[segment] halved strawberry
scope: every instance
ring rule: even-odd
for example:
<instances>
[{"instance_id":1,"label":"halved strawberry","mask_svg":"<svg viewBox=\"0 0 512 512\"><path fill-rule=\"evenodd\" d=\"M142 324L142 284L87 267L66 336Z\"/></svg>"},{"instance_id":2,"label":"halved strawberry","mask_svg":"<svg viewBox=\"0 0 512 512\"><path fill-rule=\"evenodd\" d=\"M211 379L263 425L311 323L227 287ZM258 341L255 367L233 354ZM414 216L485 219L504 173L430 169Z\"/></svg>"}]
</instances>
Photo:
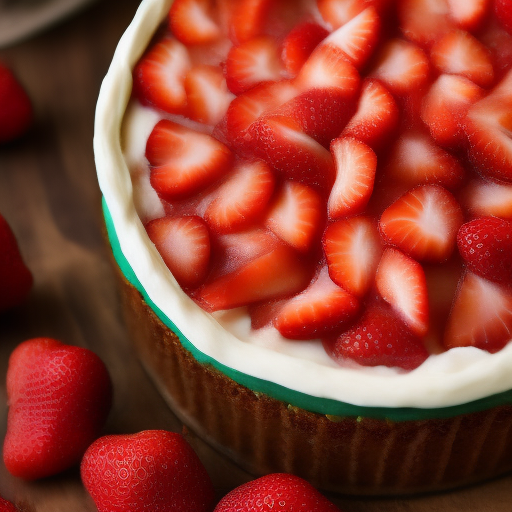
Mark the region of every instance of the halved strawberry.
<instances>
[{"instance_id":1,"label":"halved strawberry","mask_svg":"<svg viewBox=\"0 0 512 512\"><path fill-rule=\"evenodd\" d=\"M405 96L422 88L427 82L429 75L429 62L427 57L421 48L410 42L400 39L392 39L387 41L380 50L376 61L370 75L379 79L388 87L390 91L398 96Z\"/></svg>"},{"instance_id":2,"label":"halved strawberry","mask_svg":"<svg viewBox=\"0 0 512 512\"><path fill-rule=\"evenodd\" d=\"M145 226L149 237L156 247L167 266L179 284L185 288L197 287L205 278L209 267L210 257L210 237L208 229L205 223L200 217L195 216L177 217L164 217L151 221Z\"/></svg>"},{"instance_id":3,"label":"halved strawberry","mask_svg":"<svg viewBox=\"0 0 512 512\"><path fill-rule=\"evenodd\" d=\"M286 36L282 45L281 58L287 71L293 76L297 75L301 68L315 48L329 33L326 29L317 23L309 22L302 22L294 27Z\"/></svg>"},{"instance_id":4,"label":"halved strawberry","mask_svg":"<svg viewBox=\"0 0 512 512\"><path fill-rule=\"evenodd\" d=\"M388 178L399 182L408 189L418 185L430 183L441 185L449 189L457 188L461 183L465 174L464 169L456 158L446 151L435 144L429 135L419 131L405 130L398 138L391 150L387 164L385 168L385 173Z\"/></svg>"},{"instance_id":5,"label":"halved strawberry","mask_svg":"<svg viewBox=\"0 0 512 512\"><path fill-rule=\"evenodd\" d=\"M452 148L462 147L467 140L462 126L470 106L483 97L485 91L465 77L453 75L443 74L433 83L424 99L421 110L421 118L428 127L432 137L440 146Z\"/></svg>"},{"instance_id":6,"label":"halved strawberry","mask_svg":"<svg viewBox=\"0 0 512 512\"><path fill-rule=\"evenodd\" d=\"M500 80L512 67L512 30L510 33L502 27L502 26L497 20L495 16L489 16L483 30L479 31L478 36L479 40L489 49L491 53L495 76L496 80Z\"/></svg>"},{"instance_id":7,"label":"halved strawberry","mask_svg":"<svg viewBox=\"0 0 512 512\"><path fill-rule=\"evenodd\" d=\"M506 29L508 33L512 35L512 6L509 0L494 0L493 5L495 14L501 25Z\"/></svg>"},{"instance_id":8,"label":"halved strawberry","mask_svg":"<svg viewBox=\"0 0 512 512\"><path fill-rule=\"evenodd\" d=\"M448 0L448 3L450 11L450 17L452 18L459 28L473 32L480 28L490 10L491 0Z\"/></svg>"},{"instance_id":9,"label":"halved strawberry","mask_svg":"<svg viewBox=\"0 0 512 512\"><path fill-rule=\"evenodd\" d=\"M134 92L142 104L153 106L161 110L172 113L183 113L186 107L186 93L184 85L185 76L191 67L191 63L187 48L179 41L169 36L165 36L150 48L138 63L133 71L134 83Z\"/></svg>"},{"instance_id":10,"label":"halved strawberry","mask_svg":"<svg viewBox=\"0 0 512 512\"><path fill-rule=\"evenodd\" d=\"M262 118L251 126L250 130L254 146L255 155L263 159L281 175L286 178L296 180L308 185L327 190L331 187L334 181L334 165L330 152L312 138L303 132L299 124L289 117L275 115Z\"/></svg>"},{"instance_id":11,"label":"halved strawberry","mask_svg":"<svg viewBox=\"0 0 512 512\"><path fill-rule=\"evenodd\" d=\"M459 252L470 270L478 275L495 282L512 286L512 221L491 217L482 217L472 220L462 225L458 232L457 241Z\"/></svg>"},{"instance_id":12,"label":"halved strawberry","mask_svg":"<svg viewBox=\"0 0 512 512\"><path fill-rule=\"evenodd\" d=\"M359 301L352 295L334 283L329 276L327 267L323 266L320 270L317 277L306 289L283 304L275 318L274 325L284 338L297 339L312 339L324 336L343 327L355 316L359 309Z\"/></svg>"},{"instance_id":13,"label":"halved strawberry","mask_svg":"<svg viewBox=\"0 0 512 512\"><path fill-rule=\"evenodd\" d=\"M373 6L381 15L386 11L390 4L389 0L317 0L317 7L324 21L328 24L335 30L347 23L368 7Z\"/></svg>"},{"instance_id":14,"label":"halved strawberry","mask_svg":"<svg viewBox=\"0 0 512 512\"><path fill-rule=\"evenodd\" d=\"M484 216L493 216L508 219L512 219L512 184L507 184L476 179L469 182L462 192L461 197L461 202L466 209L475 217Z\"/></svg>"},{"instance_id":15,"label":"halved strawberry","mask_svg":"<svg viewBox=\"0 0 512 512\"><path fill-rule=\"evenodd\" d=\"M301 252L308 252L312 247L314 242L319 238L323 221L324 202L318 193L310 187L301 183L293 181L285 181L270 207L265 223L277 236Z\"/></svg>"},{"instance_id":16,"label":"halved strawberry","mask_svg":"<svg viewBox=\"0 0 512 512\"><path fill-rule=\"evenodd\" d=\"M368 60L376 47L379 38L381 21L376 9L372 6L370 6L329 35L322 44L330 44L342 50L347 58L357 69L361 69Z\"/></svg>"},{"instance_id":17,"label":"halved strawberry","mask_svg":"<svg viewBox=\"0 0 512 512\"><path fill-rule=\"evenodd\" d=\"M493 89L489 95L474 104L468 112L464 128L469 140L469 156L480 172L485 176L499 180L512 181L512 140L511 136L512 126L512 71L509 71L503 80Z\"/></svg>"},{"instance_id":18,"label":"halved strawberry","mask_svg":"<svg viewBox=\"0 0 512 512\"><path fill-rule=\"evenodd\" d=\"M259 36L232 47L228 54L225 65L226 82L230 91L238 95L247 90L261 83L276 81L281 77L282 71L282 64L279 57L278 48L274 39L266 36Z\"/></svg>"},{"instance_id":19,"label":"halved strawberry","mask_svg":"<svg viewBox=\"0 0 512 512\"><path fill-rule=\"evenodd\" d=\"M447 349L464 346L473 346L493 353L499 351L508 343L512 336L512 295L510 291L493 282L489 281L470 272L467 272L461 284L454 302L446 328L444 339L444 344Z\"/></svg>"},{"instance_id":20,"label":"halved strawberry","mask_svg":"<svg viewBox=\"0 0 512 512\"><path fill-rule=\"evenodd\" d=\"M264 214L274 189L274 176L267 164L262 161L242 161L235 166L231 174L213 194L213 199L206 209L204 216L210 227L217 232L227 232L244 228L252 224Z\"/></svg>"},{"instance_id":21,"label":"halved strawberry","mask_svg":"<svg viewBox=\"0 0 512 512\"><path fill-rule=\"evenodd\" d=\"M361 213L368 202L373 190L377 165L377 158L374 152L370 147L354 138L338 137L331 142L330 150L334 160L336 172L336 179L330 193L327 205L328 214L330 219L337 219L344 216Z\"/></svg>"},{"instance_id":22,"label":"halved strawberry","mask_svg":"<svg viewBox=\"0 0 512 512\"><path fill-rule=\"evenodd\" d=\"M324 340L324 347L330 356L341 365L348 359L352 360L363 366L377 366L382 365L401 368L407 370L412 370L421 365L429 355L420 338L412 333L402 321L394 314L390 308L383 305L375 305L367 308L359 321L350 329L341 334L338 338Z\"/></svg>"},{"instance_id":23,"label":"halved strawberry","mask_svg":"<svg viewBox=\"0 0 512 512\"><path fill-rule=\"evenodd\" d=\"M234 43L238 44L260 35L264 32L265 24L268 12L272 4L272 0L235 0L232 4L232 10L229 22L230 26L230 36Z\"/></svg>"},{"instance_id":24,"label":"halved strawberry","mask_svg":"<svg viewBox=\"0 0 512 512\"><path fill-rule=\"evenodd\" d=\"M420 261L433 261L440 262L446 260L454 250L457 232L462 223L463 219L461 208L451 193L439 185L424 185L415 188L406 193L389 206L383 213L379 221L379 228L382 236L385 241L394 245L410 256Z\"/></svg>"},{"instance_id":25,"label":"halved strawberry","mask_svg":"<svg viewBox=\"0 0 512 512\"><path fill-rule=\"evenodd\" d=\"M331 279L337 284L357 297L362 297L368 290L373 281L382 250L378 232L374 222L368 217L352 217L347 219L340 220L328 226L323 236L323 245Z\"/></svg>"},{"instance_id":26,"label":"halved strawberry","mask_svg":"<svg viewBox=\"0 0 512 512\"><path fill-rule=\"evenodd\" d=\"M169 28L176 38L186 45L207 44L217 40L221 35L221 30L214 20L213 13L213 2L210 0L174 0L169 11Z\"/></svg>"},{"instance_id":27,"label":"halved strawberry","mask_svg":"<svg viewBox=\"0 0 512 512\"><path fill-rule=\"evenodd\" d=\"M360 140L377 151L383 149L395 133L399 119L399 109L392 95L378 80L372 79L366 79L363 83L356 113L350 120L340 135L347 137L353 137Z\"/></svg>"},{"instance_id":28,"label":"halved strawberry","mask_svg":"<svg viewBox=\"0 0 512 512\"><path fill-rule=\"evenodd\" d=\"M436 69L443 73L460 75L485 88L491 85L494 79L494 72L490 52L486 49L484 45L468 32L460 30L454 30L447 33L432 46L430 55L432 63Z\"/></svg>"},{"instance_id":29,"label":"halved strawberry","mask_svg":"<svg viewBox=\"0 0 512 512\"><path fill-rule=\"evenodd\" d=\"M234 97L227 89L226 82L223 72L219 67L207 65L198 65L190 69L185 78L184 85L187 96L187 114L192 120L211 125L217 124L224 116L230 103Z\"/></svg>"},{"instance_id":30,"label":"halved strawberry","mask_svg":"<svg viewBox=\"0 0 512 512\"><path fill-rule=\"evenodd\" d=\"M148 139L146 147L146 156L151 166L151 184L160 195L168 200L186 197L207 187L229 171L233 156L227 147L209 135L198 132L165 119L156 124Z\"/></svg>"},{"instance_id":31,"label":"halved strawberry","mask_svg":"<svg viewBox=\"0 0 512 512\"><path fill-rule=\"evenodd\" d=\"M387 248L384 252L378 266L375 277L377 290L383 299L390 304L393 309L415 335L425 336L429 326L429 307L425 274L422 267L418 262L407 256L397 249Z\"/></svg>"}]
</instances>

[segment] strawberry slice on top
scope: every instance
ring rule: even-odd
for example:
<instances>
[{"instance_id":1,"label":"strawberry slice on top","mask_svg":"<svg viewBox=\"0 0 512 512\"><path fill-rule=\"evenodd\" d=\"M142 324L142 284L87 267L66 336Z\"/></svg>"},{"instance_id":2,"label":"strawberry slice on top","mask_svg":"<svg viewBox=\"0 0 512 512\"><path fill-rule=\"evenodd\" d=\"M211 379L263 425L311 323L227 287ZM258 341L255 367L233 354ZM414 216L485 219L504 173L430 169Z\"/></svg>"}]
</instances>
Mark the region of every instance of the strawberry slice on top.
<instances>
[{"instance_id":1,"label":"strawberry slice on top","mask_svg":"<svg viewBox=\"0 0 512 512\"><path fill-rule=\"evenodd\" d=\"M206 44L211 43L216 40L221 36L221 30L213 18L213 2L210 0L174 0L169 12L169 25L171 32L175 35L178 40L187 45Z\"/></svg>"},{"instance_id":2,"label":"strawberry slice on top","mask_svg":"<svg viewBox=\"0 0 512 512\"><path fill-rule=\"evenodd\" d=\"M478 179L474 179L469 182L463 190L461 194L461 203L473 217L492 216L512 220L512 184L502 183Z\"/></svg>"},{"instance_id":3,"label":"strawberry slice on top","mask_svg":"<svg viewBox=\"0 0 512 512\"><path fill-rule=\"evenodd\" d=\"M209 135L198 132L168 120L164 119L156 124L148 139L146 147L146 155L151 167L151 173L150 180L153 187L163 198L168 200L184 198L204 189L224 175L230 169L233 158L231 151L223 144Z\"/></svg>"},{"instance_id":4,"label":"strawberry slice on top","mask_svg":"<svg viewBox=\"0 0 512 512\"><path fill-rule=\"evenodd\" d=\"M272 5L272 0L236 0L231 2L231 9L229 22L230 32L230 36L234 44L238 44L249 40L263 34L269 11Z\"/></svg>"},{"instance_id":5,"label":"strawberry slice on top","mask_svg":"<svg viewBox=\"0 0 512 512\"><path fill-rule=\"evenodd\" d=\"M450 11L450 16L459 28L473 32L476 32L483 24L489 12L491 6L492 0L448 0L448 3Z\"/></svg>"}]
</instances>

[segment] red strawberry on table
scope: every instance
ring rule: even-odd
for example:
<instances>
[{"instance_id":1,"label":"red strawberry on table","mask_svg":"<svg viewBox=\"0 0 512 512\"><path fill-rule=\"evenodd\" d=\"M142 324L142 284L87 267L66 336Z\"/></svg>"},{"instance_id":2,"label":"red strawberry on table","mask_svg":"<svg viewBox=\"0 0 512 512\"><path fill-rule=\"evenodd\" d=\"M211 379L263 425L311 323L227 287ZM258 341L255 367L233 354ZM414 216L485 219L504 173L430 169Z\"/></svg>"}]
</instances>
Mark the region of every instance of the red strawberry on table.
<instances>
[{"instance_id":1,"label":"red strawberry on table","mask_svg":"<svg viewBox=\"0 0 512 512\"><path fill-rule=\"evenodd\" d=\"M33 115L32 103L24 89L10 69L0 62L0 144L11 141L24 133L32 123Z\"/></svg>"},{"instance_id":2,"label":"red strawberry on table","mask_svg":"<svg viewBox=\"0 0 512 512\"><path fill-rule=\"evenodd\" d=\"M110 409L111 401L111 381L104 364L96 354L85 348L70 346L49 338L36 338L21 343L11 355L7 372L7 395L9 408L6 435L3 448L4 463L9 472L15 476L27 479L36 479L56 474L78 463L90 443L99 435Z\"/></svg>"},{"instance_id":3,"label":"red strawberry on table","mask_svg":"<svg viewBox=\"0 0 512 512\"><path fill-rule=\"evenodd\" d=\"M159 430L149 430L134 434L106 436L98 439L87 450L81 464L81 476L85 487L91 496L99 512L140 512L148 510L155 512L210 512L213 506L214 490L210 479L203 465L191 447L180 434Z\"/></svg>"},{"instance_id":4,"label":"red strawberry on table","mask_svg":"<svg viewBox=\"0 0 512 512\"><path fill-rule=\"evenodd\" d=\"M25 300L32 287L33 281L32 274L23 261L18 246L16 239L9 225L2 215L0 215L0 312L20 304Z\"/></svg>"},{"instance_id":5,"label":"red strawberry on table","mask_svg":"<svg viewBox=\"0 0 512 512\"><path fill-rule=\"evenodd\" d=\"M290 474L274 473L251 481L238 487L222 498L213 512L339 512L338 508L307 482L301 478Z\"/></svg>"}]
</instances>

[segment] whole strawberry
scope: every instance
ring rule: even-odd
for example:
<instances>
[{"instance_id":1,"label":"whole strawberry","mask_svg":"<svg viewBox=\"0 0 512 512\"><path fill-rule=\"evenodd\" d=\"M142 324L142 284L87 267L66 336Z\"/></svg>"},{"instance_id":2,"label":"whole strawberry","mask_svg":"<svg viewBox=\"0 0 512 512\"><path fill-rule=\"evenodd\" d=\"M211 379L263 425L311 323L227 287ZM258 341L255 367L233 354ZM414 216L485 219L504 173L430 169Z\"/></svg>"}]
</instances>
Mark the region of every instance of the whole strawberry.
<instances>
[{"instance_id":1,"label":"whole strawberry","mask_svg":"<svg viewBox=\"0 0 512 512\"><path fill-rule=\"evenodd\" d=\"M51 338L38 338L23 342L11 353L7 373L7 395L9 408L7 422L7 430L3 450L3 458L8 471L15 476L30 480L53 475L78 463L89 445L100 433L111 406L112 387L107 369L99 357L88 349L66 345Z\"/></svg>"},{"instance_id":2,"label":"whole strawberry","mask_svg":"<svg viewBox=\"0 0 512 512\"><path fill-rule=\"evenodd\" d=\"M0 215L0 312L18 305L24 301L32 287L33 281L32 274L23 261L19 249L16 239L9 225L2 215Z\"/></svg>"},{"instance_id":3,"label":"whole strawberry","mask_svg":"<svg viewBox=\"0 0 512 512\"><path fill-rule=\"evenodd\" d=\"M338 508L306 481L294 475L281 473L274 473L251 481L238 487L226 495L218 504L213 512L339 512Z\"/></svg>"},{"instance_id":4,"label":"whole strawberry","mask_svg":"<svg viewBox=\"0 0 512 512\"><path fill-rule=\"evenodd\" d=\"M150 430L128 435L109 435L96 440L86 451L81 464L81 476L85 487L91 496L100 512L134 512L150 510L154 512L208 512L212 510L214 495L213 486L208 474L198 457L181 434L159 430Z\"/></svg>"},{"instance_id":5,"label":"whole strawberry","mask_svg":"<svg viewBox=\"0 0 512 512\"><path fill-rule=\"evenodd\" d=\"M0 63L0 143L8 142L22 135L32 123L33 113L31 102L27 94L10 69Z\"/></svg>"},{"instance_id":6,"label":"whole strawberry","mask_svg":"<svg viewBox=\"0 0 512 512\"><path fill-rule=\"evenodd\" d=\"M469 269L482 277L498 283L512 285L512 222L495 217L482 217L470 221L462 225L458 231L457 240L459 251Z\"/></svg>"}]
</instances>

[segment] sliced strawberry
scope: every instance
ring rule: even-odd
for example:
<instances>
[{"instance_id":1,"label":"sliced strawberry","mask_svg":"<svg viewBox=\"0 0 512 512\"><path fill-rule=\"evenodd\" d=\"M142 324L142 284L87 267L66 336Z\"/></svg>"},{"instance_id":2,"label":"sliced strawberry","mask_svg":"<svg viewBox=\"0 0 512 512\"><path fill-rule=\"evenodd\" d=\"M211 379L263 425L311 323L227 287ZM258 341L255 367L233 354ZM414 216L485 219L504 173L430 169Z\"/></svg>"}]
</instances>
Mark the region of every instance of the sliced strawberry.
<instances>
[{"instance_id":1,"label":"sliced strawberry","mask_svg":"<svg viewBox=\"0 0 512 512\"><path fill-rule=\"evenodd\" d=\"M214 199L205 210L205 218L210 227L217 232L227 232L244 228L252 224L261 217L266 209L274 189L274 175L266 164L260 160L252 162L240 162L234 169L232 173L222 185L213 193Z\"/></svg>"},{"instance_id":2,"label":"sliced strawberry","mask_svg":"<svg viewBox=\"0 0 512 512\"><path fill-rule=\"evenodd\" d=\"M394 245L410 256L420 261L431 261L440 262L446 260L451 254L455 246L457 232L463 221L461 208L451 193L439 185L424 185L412 189L397 200L384 211L379 222L379 228L384 240Z\"/></svg>"},{"instance_id":3,"label":"sliced strawberry","mask_svg":"<svg viewBox=\"0 0 512 512\"><path fill-rule=\"evenodd\" d=\"M187 96L187 114L192 120L211 125L217 124L225 115L229 105L234 97L227 89L226 82L223 72L219 67L207 65L196 65L187 74L185 78L184 85Z\"/></svg>"},{"instance_id":4,"label":"sliced strawberry","mask_svg":"<svg viewBox=\"0 0 512 512\"><path fill-rule=\"evenodd\" d=\"M363 366L377 366L382 365L401 368L407 370L412 370L422 364L429 355L420 338L412 333L406 326L387 306L372 306L367 309L359 321L350 329L335 339L324 340L324 346L329 355L342 366L347 359L352 360Z\"/></svg>"},{"instance_id":5,"label":"sliced strawberry","mask_svg":"<svg viewBox=\"0 0 512 512\"><path fill-rule=\"evenodd\" d=\"M373 190L377 165L377 158L374 152L370 147L356 139L340 137L332 141L330 148L334 160L336 172L336 179L330 193L327 206L329 219L337 219L344 216L357 214L361 212L368 202Z\"/></svg>"},{"instance_id":6,"label":"sliced strawberry","mask_svg":"<svg viewBox=\"0 0 512 512\"><path fill-rule=\"evenodd\" d=\"M479 32L478 36L480 41L488 48L491 53L495 76L498 81L512 68L512 33L507 32L499 23L495 17L491 15L485 25L484 29Z\"/></svg>"},{"instance_id":7,"label":"sliced strawberry","mask_svg":"<svg viewBox=\"0 0 512 512\"><path fill-rule=\"evenodd\" d=\"M206 311L215 311L243 306L262 301L272 300L287 297L299 292L306 287L311 277L310 269L301 260L295 250L286 244L277 242L269 251L257 256L234 270L208 282L198 290L194 297ZM242 246L241 251L247 250Z\"/></svg>"},{"instance_id":8,"label":"sliced strawberry","mask_svg":"<svg viewBox=\"0 0 512 512\"><path fill-rule=\"evenodd\" d=\"M429 48L433 43L455 26L449 18L450 8L447 0L398 0L398 11L400 27L407 39L416 43L425 48Z\"/></svg>"},{"instance_id":9,"label":"sliced strawberry","mask_svg":"<svg viewBox=\"0 0 512 512\"><path fill-rule=\"evenodd\" d=\"M329 225L324 234L323 244L331 279L337 284L357 297L361 297L366 293L373 281L375 273L382 251L378 233L375 224L371 219L364 217L352 217L347 219L341 220Z\"/></svg>"},{"instance_id":10,"label":"sliced strawberry","mask_svg":"<svg viewBox=\"0 0 512 512\"><path fill-rule=\"evenodd\" d=\"M301 252L308 252L312 247L314 242L319 238L322 227L324 206L323 200L317 192L309 186L293 181L285 181L282 186L270 208L265 223L277 236Z\"/></svg>"},{"instance_id":11,"label":"sliced strawberry","mask_svg":"<svg viewBox=\"0 0 512 512\"><path fill-rule=\"evenodd\" d=\"M225 68L227 86L231 92L238 95L247 90L263 82L276 81L281 77L282 71L282 65L279 55L277 46L273 38L261 36L256 38L250 39L238 45L231 48L226 59Z\"/></svg>"},{"instance_id":12,"label":"sliced strawberry","mask_svg":"<svg viewBox=\"0 0 512 512\"><path fill-rule=\"evenodd\" d=\"M370 6L329 35L325 40L323 44L330 44L342 50L348 59L357 69L361 69L365 64L373 52L379 39L381 20L374 6Z\"/></svg>"},{"instance_id":13,"label":"sliced strawberry","mask_svg":"<svg viewBox=\"0 0 512 512\"><path fill-rule=\"evenodd\" d=\"M210 237L208 229L205 223L200 217L193 216L175 218L165 217L151 221L145 226L149 237L156 247L170 271L181 286L185 288L197 287L205 278L209 267L210 257Z\"/></svg>"},{"instance_id":14,"label":"sliced strawberry","mask_svg":"<svg viewBox=\"0 0 512 512\"><path fill-rule=\"evenodd\" d=\"M459 288L445 331L444 344L447 349L464 346L473 346L493 353L499 351L508 343L512 336L512 295L510 291L468 271Z\"/></svg>"},{"instance_id":15,"label":"sliced strawberry","mask_svg":"<svg viewBox=\"0 0 512 512\"><path fill-rule=\"evenodd\" d=\"M336 87L344 91L349 95L353 94L358 90L360 82L360 77L358 72L354 65L348 61L343 51L334 45L325 43L318 46L312 53L303 66L295 80L298 88L303 91L315 88L325 88Z\"/></svg>"},{"instance_id":16,"label":"sliced strawberry","mask_svg":"<svg viewBox=\"0 0 512 512\"><path fill-rule=\"evenodd\" d=\"M469 140L469 156L480 172L485 176L500 180L512 181L512 139L510 135L512 130L512 72L511 70L494 90L487 96L473 105L468 112L464 128Z\"/></svg>"},{"instance_id":17,"label":"sliced strawberry","mask_svg":"<svg viewBox=\"0 0 512 512\"><path fill-rule=\"evenodd\" d=\"M494 216L507 219L512 219L512 184L506 184L476 179L469 182L462 192L462 204L474 217L485 216Z\"/></svg>"},{"instance_id":18,"label":"sliced strawberry","mask_svg":"<svg viewBox=\"0 0 512 512\"><path fill-rule=\"evenodd\" d=\"M176 38L186 45L205 44L211 43L216 40L221 36L220 28L214 20L213 15L213 2L210 0L174 0L169 11L169 28Z\"/></svg>"},{"instance_id":19,"label":"sliced strawberry","mask_svg":"<svg viewBox=\"0 0 512 512\"><path fill-rule=\"evenodd\" d=\"M151 184L162 197L169 200L185 197L204 189L225 174L230 168L233 155L227 147L209 135L197 132L168 120L161 120L155 126L148 139L146 147L146 156L151 166Z\"/></svg>"},{"instance_id":20,"label":"sliced strawberry","mask_svg":"<svg viewBox=\"0 0 512 512\"><path fill-rule=\"evenodd\" d=\"M469 33L461 30L455 30L447 33L432 46L430 57L434 67L442 73L453 74L464 76L476 84L485 88L491 85L494 79L494 72L490 52L473 36Z\"/></svg>"},{"instance_id":21,"label":"sliced strawberry","mask_svg":"<svg viewBox=\"0 0 512 512\"><path fill-rule=\"evenodd\" d=\"M234 0L230 20L230 36L234 43L238 44L251 39L262 34L264 30L268 12L272 4L272 0Z\"/></svg>"},{"instance_id":22,"label":"sliced strawberry","mask_svg":"<svg viewBox=\"0 0 512 512\"><path fill-rule=\"evenodd\" d=\"M356 113L347 124L341 135L345 137L353 137L360 140L377 151L383 149L395 133L399 118L399 109L392 95L378 80L372 79L367 79L363 83Z\"/></svg>"},{"instance_id":23,"label":"sliced strawberry","mask_svg":"<svg viewBox=\"0 0 512 512\"><path fill-rule=\"evenodd\" d=\"M169 36L165 36L150 48L138 63L133 71L135 93L141 103L153 106L161 110L172 113L183 113L186 107L186 93L184 85L185 76L191 67L191 61L186 47L177 40Z\"/></svg>"},{"instance_id":24,"label":"sliced strawberry","mask_svg":"<svg viewBox=\"0 0 512 512\"><path fill-rule=\"evenodd\" d=\"M384 251L376 272L376 288L383 299L390 304L393 309L415 335L424 336L428 330L429 322L429 309L426 278L422 266L416 261L395 249L389 248Z\"/></svg>"},{"instance_id":25,"label":"sliced strawberry","mask_svg":"<svg viewBox=\"0 0 512 512\"><path fill-rule=\"evenodd\" d=\"M285 338L296 339L312 339L324 336L343 327L355 316L359 309L359 302L356 298L334 283L330 278L326 267L322 267L316 279L302 292L286 302L282 306L274 322L276 328Z\"/></svg>"},{"instance_id":26,"label":"sliced strawberry","mask_svg":"<svg viewBox=\"0 0 512 512\"><path fill-rule=\"evenodd\" d=\"M303 132L299 124L291 118L276 115L264 117L251 126L251 132L255 147L255 155L263 159L285 178L297 180L305 184L328 190L334 181L334 165L330 152L312 138Z\"/></svg>"},{"instance_id":27,"label":"sliced strawberry","mask_svg":"<svg viewBox=\"0 0 512 512\"><path fill-rule=\"evenodd\" d=\"M512 7L511 3L507 0L494 0L494 12L501 25L506 29L508 33L512 35Z\"/></svg>"},{"instance_id":28,"label":"sliced strawberry","mask_svg":"<svg viewBox=\"0 0 512 512\"><path fill-rule=\"evenodd\" d=\"M324 21L328 24L335 30L347 23L368 7L373 6L381 15L385 12L391 3L387 0L317 0L317 6Z\"/></svg>"},{"instance_id":29,"label":"sliced strawberry","mask_svg":"<svg viewBox=\"0 0 512 512\"><path fill-rule=\"evenodd\" d=\"M282 45L281 58L287 71L293 76L297 75L301 68L315 48L329 33L326 29L317 23L309 22L302 22L294 27L286 36Z\"/></svg>"},{"instance_id":30,"label":"sliced strawberry","mask_svg":"<svg viewBox=\"0 0 512 512\"><path fill-rule=\"evenodd\" d=\"M391 39L380 49L378 57L370 76L378 78L388 87L390 91L398 96L405 96L422 88L427 82L429 75L429 62L427 57L423 51L419 47L412 43L401 39Z\"/></svg>"},{"instance_id":31,"label":"sliced strawberry","mask_svg":"<svg viewBox=\"0 0 512 512\"><path fill-rule=\"evenodd\" d=\"M473 32L477 30L483 23L489 11L491 0L448 0L450 15L459 28Z\"/></svg>"},{"instance_id":32,"label":"sliced strawberry","mask_svg":"<svg viewBox=\"0 0 512 512\"><path fill-rule=\"evenodd\" d=\"M455 148L463 146L466 141L465 133L462 126L470 106L483 97L485 91L466 78L454 75L443 74L433 83L424 99L421 110L421 118L428 127L432 138L442 147Z\"/></svg>"},{"instance_id":33,"label":"sliced strawberry","mask_svg":"<svg viewBox=\"0 0 512 512\"><path fill-rule=\"evenodd\" d=\"M461 183L465 174L464 169L455 157L435 144L429 135L419 131L405 130L398 138L391 150L388 162L385 169L386 176L401 183L408 189L418 185L430 183L441 185L449 189L457 188Z\"/></svg>"},{"instance_id":34,"label":"sliced strawberry","mask_svg":"<svg viewBox=\"0 0 512 512\"><path fill-rule=\"evenodd\" d=\"M491 217L480 217L462 225L458 232L457 243L459 251L469 269L476 274L492 281L512 286L512 221Z\"/></svg>"}]
</instances>

